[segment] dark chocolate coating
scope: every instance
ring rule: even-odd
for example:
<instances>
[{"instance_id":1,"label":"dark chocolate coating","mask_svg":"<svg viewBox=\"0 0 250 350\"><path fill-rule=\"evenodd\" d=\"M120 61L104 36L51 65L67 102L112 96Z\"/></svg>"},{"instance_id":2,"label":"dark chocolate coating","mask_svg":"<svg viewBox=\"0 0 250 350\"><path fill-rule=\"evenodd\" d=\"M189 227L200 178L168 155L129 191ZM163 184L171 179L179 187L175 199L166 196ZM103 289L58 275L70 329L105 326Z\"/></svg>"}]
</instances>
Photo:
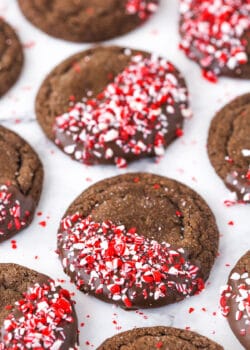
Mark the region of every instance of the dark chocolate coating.
<instances>
[{"instance_id":1,"label":"dark chocolate coating","mask_svg":"<svg viewBox=\"0 0 250 350\"><path fill-rule=\"evenodd\" d=\"M20 201L21 211L21 218L25 220L26 224L22 228L26 227L31 223L35 209L39 201L42 188L43 178L43 167L37 154L27 142L14 132L0 125L0 146L1 150L0 155L0 186L4 186L7 185L8 191L12 194L11 203L13 205L16 199ZM11 237L21 230L14 227L8 227L8 220L4 220L2 223L0 220L0 230L2 233L0 236L0 242ZM29 210L29 215L24 214Z\"/></svg>"},{"instance_id":2,"label":"dark chocolate coating","mask_svg":"<svg viewBox=\"0 0 250 350\"><path fill-rule=\"evenodd\" d=\"M138 234L160 243L166 242L176 249L183 248L186 253L186 258L198 266L202 276L206 281L212 267L217 253L218 243L218 231L213 214L202 198L192 190L184 185L173 180L152 174L140 173L132 173L103 180L87 189L74 201L66 212L64 217L77 213L84 217L91 216L96 223L110 220L117 225L123 225L127 228L136 227ZM160 306L182 300L184 296L172 291L164 297L157 300L152 297L142 298L142 289L138 290L133 286L129 293L137 292L132 308L147 308ZM71 271L68 263L64 270L74 282L78 275L87 283L79 288L84 292L89 293L100 299L110 302L105 290L102 294L97 294L88 287L89 277L77 266L75 271ZM63 239L59 236L67 234L59 228L58 247L60 259L68 258L70 262L74 258L67 250L62 247ZM112 302L124 307L122 301L113 301ZM178 211L182 213L182 218L175 215ZM73 254L79 254L77 250Z\"/></svg>"},{"instance_id":3,"label":"dark chocolate coating","mask_svg":"<svg viewBox=\"0 0 250 350\"><path fill-rule=\"evenodd\" d=\"M23 294L26 293L29 288L34 286L37 282L40 286L47 284L52 280L47 276L30 269L16 264L8 263L1 263L0 266L0 324L1 324L0 328L3 332L3 323L7 316L12 312L17 317L21 317L20 311L15 307L10 311L6 306L14 305L15 303L23 298ZM71 300L73 323L63 322L61 326L65 335L65 340L59 350L69 350L70 348L75 349L75 347L78 343L78 333L77 329L78 325L77 318L75 311L74 305ZM4 334L0 334L0 345L3 339ZM61 288L58 286L56 290L59 292ZM21 344L25 346L25 343Z\"/></svg>"}]
</instances>

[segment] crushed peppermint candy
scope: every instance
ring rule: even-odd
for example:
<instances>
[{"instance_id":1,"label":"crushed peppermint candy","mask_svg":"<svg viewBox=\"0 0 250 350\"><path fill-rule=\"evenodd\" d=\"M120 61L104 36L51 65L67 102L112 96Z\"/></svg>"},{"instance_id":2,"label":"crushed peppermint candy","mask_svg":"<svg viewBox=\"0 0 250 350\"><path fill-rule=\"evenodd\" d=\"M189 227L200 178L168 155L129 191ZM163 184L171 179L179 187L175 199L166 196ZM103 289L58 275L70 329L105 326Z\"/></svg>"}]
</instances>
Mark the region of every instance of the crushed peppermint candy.
<instances>
[{"instance_id":1,"label":"crushed peppermint candy","mask_svg":"<svg viewBox=\"0 0 250 350\"><path fill-rule=\"evenodd\" d=\"M100 159L116 164L120 167L125 167L127 159L149 155L163 156L166 145L169 121L177 116L184 118L191 115L188 105L188 96L187 89L174 66L165 59L153 56L145 58L140 53L131 57L131 62L121 73L117 75L112 83L108 84L100 94L91 100L86 98L81 102L75 103L69 112L57 117L54 127L55 135L55 141L65 152L75 159L86 164L98 163ZM176 123L176 130L181 126Z\"/></svg>"},{"instance_id":2,"label":"crushed peppermint candy","mask_svg":"<svg viewBox=\"0 0 250 350\"><path fill-rule=\"evenodd\" d=\"M241 273L236 272L232 273L229 280L229 284L223 287L221 291L220 305L221 311L223 316L228 317L231 312L232 307L229 306L232 305L232 300L236 304L236 308L234 308L235 312L233 316L235 321L240 321L241 325L240 334L243 335L250 335L250 274L246 271Z\"/></svg>"},{"instance_id":3,"label":"crushed peppermint candy","mask_svg":"<svg viewBox=\"0 0 250 350\"><path fill-rule=\"evenodd\" d=\"M64 329L69 324L74 323L70 294L68 291L57 286L52 280L42 286L37 283L25 293L23 299L16 302L15 307L11 314L5 318L2 331L2 339L0 342L0 350L14 349L12 350L41 349L59 350L65 342L66 337ZM72 350L78 349L76 344L76 347L71 347Z\"/></svg>"},{"instance_id":4,"label":"crushed peppermint candy","mask_svg":"<svg viewBox=\"0 0 250 350\"><path fill-rule=\"evenodd\" d=\"M31 205L28 205L28 200L26 205L25 212L22 207L22 203L21 199L22 195L19 193L17 198L16 194L17 190L12 186L10 187L6 185L1 185L0 188L0 237L11 231L18 231L25 227L30 220L30 215L31 215L30 211L32 207Z\"/></svg>"},{"instance_id":5,"label":"crushed peppermint candy","mask_svg":"<svg viewBox=\"0 0 250 350\"><path fill-rule=\"evenodd\" d=\"M139 18L144 21L145 20L152 14L156 12L158 8L158 0L127 0L126 5L126 10L129 15L138 15Z\"/></svg>"},{"instance_id":6,"label":"crushed peppermint candy","mask_svg":"<svg viewBox=\"0 0 250 350\"><path fill-rule=\"evenodd\" d=\"M185 253L183 249L173 250L168 243L159 243L138 234L135 228L127 229L122 225L118 226L109 221L98 223L93 221L91 217L83 218L78 213L63 219L58 237L59 254L64 267L80 290L94 293L98 296L102 294L109 299L122 305L126 308L133 308L137 300L144 301L148 300L152 302L170 296L171 300L174 295L183 298L198 293L204 289L204 284L199 267L185 259Z\"/></svg>"},{"instance_id":7,"label":"crushed peppermint candy","mask_svg":"<svg viewBox=\"0 0 250 350\"><path fill-rule=\"evenodd\" d=\"M182 37L180 44L180 48L185 52L188 57L198 62L202 68L204 77L213 82L217 82L217 77L227 71L233 71L250 61L247 52L247 40L243 38L244 34L250 30L250 0L180 0L181 23L180 30Z\"/></svg>"}]
</instances>

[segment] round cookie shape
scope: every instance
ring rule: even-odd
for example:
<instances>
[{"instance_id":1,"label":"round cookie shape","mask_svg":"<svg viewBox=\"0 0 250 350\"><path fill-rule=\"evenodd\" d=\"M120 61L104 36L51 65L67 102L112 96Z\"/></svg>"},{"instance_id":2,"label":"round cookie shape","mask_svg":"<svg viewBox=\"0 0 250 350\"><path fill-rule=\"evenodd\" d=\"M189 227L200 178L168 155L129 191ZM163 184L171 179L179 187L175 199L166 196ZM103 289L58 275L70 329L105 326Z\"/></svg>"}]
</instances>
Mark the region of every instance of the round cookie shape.
<instances>
[{"instance_id":1,"label":"round cookie shape","mask_svg":"<svg viewBox=\"0 0 250 350\"><path fill-rule=\"evenodd\" d=\"M218 232L214 217L209 208L201 197L191 189L173 180L152 174L140 173L132 173L104 180L92 186L82 193L71 205L62 219L58 233L58 253L65 271L80 290L102 300L116 304L125 309L147 308L162 306L182 300L188 296L197 294L204 289L204 282L208 277L217 253L218 241Z\"/></svg>"},{"instance_id":2,"label":"round cookie shape","mask_svg":"<svg viewBox=\"0 0 250 350\"><path fill-rule=\"evenodd\" d=\"M236 78L250 79L250 13L249 2L244 0L207 0L203 1L197 0L180 0L180 33L181 35L180 48L188 57L198 63L202 69L203 76L212 82L216 82L219 76L226 76Z\"/></svg>"},{"instance_id":3,"label":"round cookie shape","mask_svg":"<svg viewBox=\"0 0 250 350\"><path fill-rule=\"evenodd\" d=\"M222 313L228 320L230 326L235 335L243 346L249 350L250 346L250 280L250 250L245 255L240 258L231 272L229 276L227 285L221 289L221 295L220 304Z\"/></svg>"},{"instance_id":4,"label":"round cookie shape","mask_svg":"<svg viewBox=\"0 0 250 350\"><path fill-rule=\"evenodd\" d=\"M41 30L52 36L66 40L77 42L96 42L105 40L122 35L136 28L148 19L151 15L157 11L159 0L93 0L90 2L87 0L50 0L49 2L46 0L19 0L19 5L26 18Z\"/></svg>"},{"instance_id":5,"label":"round cookie shape","mask_svg":"<svg viewBox=\"0 0 250 350\"><path fill-rule=\"evenodd\" d=\"M7 23L0 17L0 97L7 92L17 80L21 72L22 67L24 58L23 55L23 51L22 46L17 35L11 26Z\"/></svg>"},{"instance_id":6,"label":"round cookie shape","mask_svg":"<svg viewBox=\"0 0 250 350\"><path fill-rule=\"evenodd\" d=\"M194 332L170 327L157 326L159 327L138 328L118 334L104 341L96 350L119 350L123 349L130 350L154 350L161 349L174 350L178 349L189 350L223 350L223 347L209 339Z\"/></svg>"},{"instance_id":7,"label":"round cookie shape","mask_svg":"<svg viewBox=\"0 0 250 350\"><path fill-rule=\"evenodd\" d=\"M47 276L20 265L9 263L0 263L0 322L1 326L0 337L0 350L15 349L45 349L74 350L78 350L78 341L77 318L72 300L69 292Z\"/></svg>"},{"instance_id":8,"label":"round cookie shape","mask_svg":"<svg viewBox=\"0 0 250 350\"><path fill-rule=\"evenodd\" d=\"M14 132L0 125L0 146L1 150L0 157L0 242L4 240L8 239L28 226L31 222L41 194L43 179L43 168L40 159L36 153L27 142Z\"/></svg>"},{"instance_id":9,"label":"round cookie shape","mask_svg":"<svg viewBox=\"0 0 250 350\"><path fill-rule=\"evenodd\" d=\"M233 100L218 112L211 123L208 139L208 154L211 162L217 174L221 177L225 184L235 195L235 199L245 203L250 202L250 125L250 94L246 94Z\"/></svg>"},{"instance_id":10,"label":"round cookie shape","mask_svg":"<svg viewBox=\"0 0 250 350\"><path fill-rule=\"evenodd\" d=\"M188 94L184 79L176 68L168 61L148 53L117 47L98 47L80 53L71 57L57 66L44 81L38 93L36 104L37 118L46 135L58 145L63 151L74 159L87 164L116 164L120 167L126 166L126 162L148 156L162 156L166 147L177 137L182 134L183 119L191 115L188 105Z\"/></svg>"}]
</instances>

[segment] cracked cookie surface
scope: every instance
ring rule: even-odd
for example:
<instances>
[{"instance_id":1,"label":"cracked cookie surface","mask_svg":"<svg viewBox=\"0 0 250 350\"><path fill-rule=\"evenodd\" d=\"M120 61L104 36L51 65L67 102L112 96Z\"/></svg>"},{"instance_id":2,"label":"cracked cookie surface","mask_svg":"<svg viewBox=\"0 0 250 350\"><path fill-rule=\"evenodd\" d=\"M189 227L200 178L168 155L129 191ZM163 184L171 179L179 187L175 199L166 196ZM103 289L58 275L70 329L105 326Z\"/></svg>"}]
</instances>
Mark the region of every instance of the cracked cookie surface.
<instances>
[{"instance_id":1,"label":"cracked cookie surface","mask_svg":"<svg viewBox=\"0 0 250 350\"><path fill-rule=\"evenodd\" d=\"M250 94L245 94L245 95L238 97L229 103L217 113L211 123L208 139L208 154L211 162L217 174L221 177L225 184L231 191L235 193L235 199L250 203L250 117Z\"/></svg>"},{"instance_id":2,"label":"cracked cookie surface","mask_svg":"<svg viewBox=\"0 0 250 350\"><path fill-rule=\"evenodd\" d=\"M79 289L105 301L119 304L122 308L154 307L169 304L183 299L188 295L196 294L203 288L202 284L208 277L216 256L218 247L218 231L213 214L202 198L192 190L184 185L173 180L152 174L132 173L104 180L92 186L81 194L71 205L65 214L60 226L58 236L58 252L65 271L77 285ZM134 261L130 254L136 256L139 264L134 267ZM93 252L91 262L87 255L88 248ZM110 274L109 270L110 264L116 269ZM176 270L171 269L175 261ZM151 250L159 253L150 255ZM127 270L128 265L134 268ZM104 265L106 269L99 268ZM184 280L179 276L185 276Z\"/></svg>"},{"instance_id":3,"label":"cracked cookie surface","mask_svg":"<svg viewBox=\"0 0 250 350\"><path fill-rule=\"evenodd\" d=\"M27 142L14 132L0 125L0 148L1 146L0 160L0 241L7 239L11 237L22 229L28 226L31 222L41 194L43 178L43 168L40 160L35 152Z\"/></svg>"},{"instance_id":4,"label":"cracked cookie surface","mask_svg":"<svg viewBox=\"0 0 250 350\"><path fill-rule=\"evenodd\" d=\"M16 81L20 75L23 64L23 51L22 46L16 34L10 25L0 18L0 96L7 92L10 88Z\"/></svg>"},{"instance_id":5,"label":"cracked cookie surface","mask_svg":"<svg viewBox=\"0 0 250 350\"><path fill-rule=\"evenodd\" d=\"M140 328L121 333L107 340L96 349L99 350L152 350L163 349L174 350L178 349L189 350L223 350L223 347L209 339L194 332L168 327L162 327L158 327L144 328Z\"/></svg>"},{"instance_id":6,"label":"cracked cookie surface","mask_svg":"<svg viewBox=\"0 0 250 350\"><path fill-rule=\"evenodd\" d=\"M19 0L19 4L22 11L26 18L39 28L50 35L66 40L78 42L90 42L101 41L124 34L134 29L146 20L157 10L158 4L158 0L141 0L137 1L131 0L93 0L90 2L86 0Z\"/></svg>"}]
</instances>

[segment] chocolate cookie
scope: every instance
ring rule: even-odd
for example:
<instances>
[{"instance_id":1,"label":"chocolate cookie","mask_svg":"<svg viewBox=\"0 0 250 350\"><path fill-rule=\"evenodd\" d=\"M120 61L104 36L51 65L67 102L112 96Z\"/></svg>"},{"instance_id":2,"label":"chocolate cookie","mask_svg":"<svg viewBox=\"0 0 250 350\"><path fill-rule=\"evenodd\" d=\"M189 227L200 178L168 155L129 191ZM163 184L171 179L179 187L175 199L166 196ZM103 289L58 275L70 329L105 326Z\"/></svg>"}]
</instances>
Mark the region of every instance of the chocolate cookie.
<instances>
[{"instance_id":1,"label":"chocolate cookie","mask_svg":"<svg viewBox=\"0 0 250 350\"><path fill-rule=\"evenodd\" d=\"M87 164L105 163L115 163L120 167L124 167L128 161L147 156L162 156L166 147L177 137L182 133L183 118L191 115L188 106L188 95L186 86L183 78L173 65L164 59L156 57L146 52L139 52L117 47L99 47L76 54L57 66L44 81L37 96L36 107L37 117L40 124L48 137L56 143L63 151L74 159Z\"/></svg>"},{"instance_id":2,"label":"chocolate cookie","mask_svg":"<svg viewBox=\"0 0 250 350\"><path fill-rule=\"evenodd\" d=\"M77 349L78 341L77 318L75 311L73 302L68 291L62 288L54 281L47 276L19 265L13 264L6 264L0 263L0 270L0 350L15 349L23 350L28 349L46 349L73 350Z\"/></svg>"},{"instance_id":3,"label":"chocolate cookie","mask_svg":"<svg viewBox=\"0 0 250 350\"><path fill-rule=\"evenodd\" d=\"M204 282L208 277L217 253L218 241L218 232L213 214L202 198L192 190L184 185L173 180L152 174L140 173L132 173L104 180L92 186L81 194L70 206L61 222L58 234L58 251L64 270L79 289L107 302L115 303L126 309L147 308L161 306L179 301L186 297L199 293L204 287Z\"/></svg>"},{"instance_id":4,"label":"chocolate cookie","mask_svg":"<svg viewBox=\"0 0 250 350\"><path fill-rule=\"evenodd\" d=\"M240 342L246 349L250 349L250 251L248 251L236 264L231 272L229 277L227 286L223 287L221 293L221 298L220 303L222 312L224 316L228 318L228 321L233 332Z\"/></svg>"},{"instance_id":5,"label":"chocolate cookie","mask_svg":"<svg viewBox=\"0 0 250 350\"><path fill-rule=\"evenodd\" d=\"M18 0L21 9L26 18L39 28L50 35L63 39L78 42L92 42L101 41L115 37L124 34L137 27L149 18L158 8L158 0L94 0L90 1L86 0Z\"/></svg>"},{"instance_id":6,"label":"chocolate cookie","mask_svg":"<svg viewBox=\"0 0 250 350\"><path fill-rule=\"evenodd\" d=\"M160 327L143 328L139 328L118 334L107 340L96 349L98 350L147 350L181 350L223 350L223 347L209 339L194 332L174 328L158 326Z\"/></svg>"},{"instance_id":7,"label":"chocolate cookie","mask_svg":"<svg viewBox=\"0 0 250 350\"><path fill-rule=\"evenodd\" d=\"M250 119L250 94L246 94L237 98L228 104L217 113L211 124L208 139L208 153L210 160L218 175L221 177L228 188L235 193L237 199L246 202L250 202Z\"/></svg>"},{"instance_id":8,"label":"chocolate cookie","mask_svg":"<svg viewBox=\"0 0 250 350\"><path fill-rule=\"evenodd\" d=\"M180 0L180 11L181 15L180 24L180 31L181 37L180 47L190 59L194 60L201 66L204 77L213 82L217 81L218 76L222 75L232 77L250 79L250 13L249 2L244 0L207 0L203 1L197 0Z\"/></svg>"},{"instance_id":9,"label":"chocolate cookie","mask_svg":"<svg viewBox=\"0 0 250 350\"><path fill-rule=\"evenodd\" d=\"M15 83L19 76L22 68L23 62L23 53L22 46L17 36L12 27L8 24L0 17L0 97L9 90L11 86Z\"/></svg>"},{"instance_id":10,"label":"chocolate cookie","mask_svg":"<svg viewBox=\"0 0 250 350\"><path fill-rule=\"evenodd\" d=\"M0 126L0 207L0 242L11 237L18 232L28 226L31 222L37 205L39 200L42 187L43 177L43 167L37 155L28 143L15 133L4 127Z\"/></svg>"}]
</instances>

